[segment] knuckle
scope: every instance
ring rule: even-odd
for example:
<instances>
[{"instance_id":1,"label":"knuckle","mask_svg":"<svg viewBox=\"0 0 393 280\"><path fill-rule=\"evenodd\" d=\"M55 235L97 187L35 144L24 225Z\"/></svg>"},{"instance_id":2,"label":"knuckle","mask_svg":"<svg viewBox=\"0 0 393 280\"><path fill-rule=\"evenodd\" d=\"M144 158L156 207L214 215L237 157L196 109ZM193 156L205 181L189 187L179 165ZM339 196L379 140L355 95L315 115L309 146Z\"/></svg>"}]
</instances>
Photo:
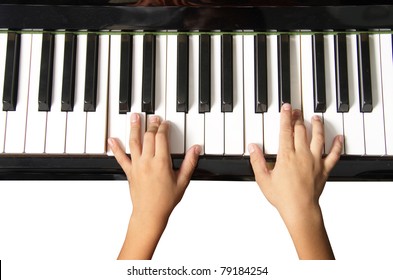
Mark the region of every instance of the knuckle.
<instances>
[{"instance_id":1,"label":"knuckle","mask_svg":"<svg viewBox=\"0 0 393 280\"><path fill-rule=\"evenodd\" d=\"M314 140L316 144L320 145L324 145L325 143L325 141L323 133L320 132L318 133L314 136Z\"/></svg>"},{"instance_id":2,"label":"knuckle","mask_svg":"<svg viewBox=\"0 0 393 280\"><path fill-rule=\"evenodd\" d=\"M158 141L165 141L167 140L167 136L166 133L165 133L162 131L158 131L156 135L157 142Z\"/></svg>"},{"instance_id":3,"label":"knuckle","mask_svg":"<svg viewBox=\"0 0 393 280\"><path fill-rule=\"evenodd\" d=\"M131 147L135 147L139 145L140 141L138 138L134 137L132 137L131 139L130 137L130 142L129 142Z\"/></svg>"},{"instance_id":4,"label":"knuckle","mask_svg":"<svg viewBox=\"0 0 393 280\"><path fill-rule=\"evenodd\" d=\"M155 132L149 130L145 132L144 136L144 140L152 140L155 136Z\"/></svg>"}]
</instances>

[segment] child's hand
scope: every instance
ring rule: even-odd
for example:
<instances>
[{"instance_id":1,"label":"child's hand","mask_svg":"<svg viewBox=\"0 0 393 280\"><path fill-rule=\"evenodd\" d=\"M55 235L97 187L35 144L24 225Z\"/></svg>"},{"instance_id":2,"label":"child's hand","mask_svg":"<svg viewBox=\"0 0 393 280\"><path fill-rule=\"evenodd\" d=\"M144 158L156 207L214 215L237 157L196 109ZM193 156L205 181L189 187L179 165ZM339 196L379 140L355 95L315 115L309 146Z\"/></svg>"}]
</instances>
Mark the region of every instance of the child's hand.
<instances>
[{"instance_id":1,"label":"child's hand","mask_svg":"<svg viewBox=\"0 0 393 280\"><path fill-rule=\"evenodd\" d=\"M273 170L269 170L261 150L254 144L249 145L251 163L255 174L256 180L263 193L271 204L276 207L283 219L293 239L300 258L334 258L323 224L322 216L319 205L319 199L329 174L339 158L342 150L342 136L336 136L331 150L326 158L322 158L324 147L324 127L319 117L314 117L312 121L312 136L311 144L307 138L307 132L299 110L292 111L290 104L284 104L281 111L280 132L280 142L275 166ZM320 244L326 245L328 250L318 250ZM308 241L317 243L307 243Z\"/></svg>"},{"instance_id":2,"label":"child's hand","mask_svg":"<svg viewBox=\"0 0 393 280\"><path fill-rule=\"evenodd\" d=\"M122 257L122 253L136 252L135 246L139 246L143 243L139 239L138 244L133 244L129 249L125 248L129 240L141 233L143 234L150 248L153 246L151 253L143 256L134 254L132 255L128 254L126 258L150 258L159 239L166 225L168 219L174 208L181 199L189 182L195 167L196 167L200 150L200 146L193 146L186 154L180 169L177 171L173 171L168 141L169 123L165 121L161 123L159 117L155 116L150 117L143 141L141 141L141 127L140 116L137 114L132 114L131 119L131 127L130 144L131 160L125 153L115 139L109 139L109 144L114 154L116 159L121 166L127 176L130 187L130 192L133 205L133 209L126 241L119 258ZM140 248L141 251L150 251L145 248ZM154 240L153 244L146 239ZM136 229L142 232L138 233Z\"/></svg>"}]
</instances>

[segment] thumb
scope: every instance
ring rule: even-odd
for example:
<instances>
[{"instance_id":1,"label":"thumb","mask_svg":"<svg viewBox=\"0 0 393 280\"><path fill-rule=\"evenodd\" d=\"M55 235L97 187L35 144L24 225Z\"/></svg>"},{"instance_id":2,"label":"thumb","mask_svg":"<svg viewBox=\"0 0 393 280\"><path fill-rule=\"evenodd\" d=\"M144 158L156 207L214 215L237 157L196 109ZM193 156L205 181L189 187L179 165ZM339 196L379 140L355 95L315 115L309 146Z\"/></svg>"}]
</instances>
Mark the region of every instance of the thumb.
<instances>
[{"instance_id":1,"label":"thumb","mask_svg":"<svg viewBox=\"0 0 393 280\"><path fill-rule=\"evenodd\" d=\"M248 149L250 153L250 161L255 177L255 179L259 186L262 186L265 179L269 177L270 176L270 172L263 154L262 150L255 144L248 144Z\"/></svg>"},{"instance_id":2,"label":"thumb","mask_svg":"<svg viewBox=\"0 0 393 280\"><path fill-rule=\"evenodd\" d=\"M178 172L177 183L178 186L185 189L188 185L192 175L197 165L199 155L201 151L201 147L198 145L193 145L187 152Z\"/></svg>"}]
</instances>

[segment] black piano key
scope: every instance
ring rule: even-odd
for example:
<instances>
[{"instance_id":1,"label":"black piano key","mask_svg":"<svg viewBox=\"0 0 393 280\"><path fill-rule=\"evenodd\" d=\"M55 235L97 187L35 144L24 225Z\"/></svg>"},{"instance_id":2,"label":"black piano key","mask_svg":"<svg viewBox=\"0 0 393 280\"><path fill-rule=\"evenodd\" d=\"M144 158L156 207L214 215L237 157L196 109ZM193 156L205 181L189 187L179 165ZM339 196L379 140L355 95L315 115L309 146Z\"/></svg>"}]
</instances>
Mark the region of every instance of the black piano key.
<instances>
[{"instance_id":1,"label":"black piano key","mask_svg":"<svg viewBox=\"0 0 393 280\"><path fill-rule=\"evenodd\" d=\"M97 87L98 62L98 47L99 39L98 35L91 33L87 34L87 44L86 67L85 85L84 108L84 112L94 112L96 109Z\"/></svg>"},{"instance_id":2,"label":"black piano key","mask_svg":"<svg viewBox=\"0 0 393 280\"><path fill-rule=\"evenodd\" d=\"M5 69L3 99L3 111L16 111L17 96L18 88L19 64L20 50L20 45L21 35L14 32L8 33L7 45L6 58Z\"/></svg>"},{"instance_id":3,"label":"black piano key","mask_svg":"<svg viewBox=\"0 0 393 280\"><path fill-rule=\"evenodd\" d=\"M222 35L221 50L221 108L221 112L233 112L233 47L232 36L228 34Z\"/></svg>"},{"instance_id":4,"label":"black piano key","mask_svg":"<svg viewBox=\"0 0 393 280\"><path fill-rule=\"evenodd\" d=\"M346 34L339 34L335 36L336 56L336 79L337 87L336 85L337 99L337 112L349 112L349 103L348 80L348 74L347 55Z\"/></svg>"},{"instance_id":5,"label":"black piano key","mask_svg":"<svg viewBox=\"0 0 393 280\"><path fill-rule=\"evenodd\" d=\"M361 34L357 36L358 40L358 56L359 78L359 86L360 108L360 112L372 112L373 108L372 97L371 74L370 61L369 37L368 34Z\"/></svg>"},{"instance_id":6,"label":"black piano key","mask_svg":"<svg viewBox=\"0 0 393 280\"><path fill-rule=\"evenodd\" d=\"M119 106L119 114L125 114L131 110L131 97L132 75L132 55L133 37L126 34L121 34L121 50L120 73Z\"/></svg>"},{"instance_id":7,"label":"black piano key","mask_svg":"<svg viewBox=\"0 0 393 280\"><path fill-rule=\"evenodd\" d=\"M255 38L255 62L256 60L255 69L255 113L262 113L267 112L268 108L267 80L267 58L266 39L266 35L258 34Z\"/></svg>"},{"instance_id":8,"label":"black piano key","mask_svg":"<svg viewBox=\"0 0 393 280\"><path fill-rule=\"evenodd\" d=\"M278 49L279 65L278 63L279 71L279 111L284 103L291 103L290 88L290 51L289 34L283 34L278 37L278 45L279 51Z\"/></svg>"},{"instance_id":9,"label":"black piano key","mask_svg":"<svg viewBox=\"0 0 393 280\"><path fill-rule=\"evenodd\" d=\"M61 106L61 111L73 111L74 102L75 86L75 78L76 56L76 35L68 33L65 36L64 54L63 77L62 91Z\"/></svg>"},{"instance_id":10,"label":"black piano key","mask_svg":"<svg viewBox=\"0 0 393 280\"><path fill-rule=\"evenodd\" d=\"M143 55L142 90L142 111L147 113L154 114L155 104L155 36L150 34L146 34L148 35L144 35L143 50Z\"/></svg>"},{"instance_id":11,"label":"black piano key","mask_svg":"<svg viewBox=\"0 0 393 280\"><path fill-rule=\"evenodd\" d=\"M189 40L188 35L180 34L177 39L177 97L177 101L176 108L177 112L183 112L188 113L188 99L189 77Z\"/></svg>"},{"instance_id":12,"label":"black piano key","mask_svg":"<svg viewBox=\"0 0 393 280\"><path fill-rule=\"evenodd\" d=\"M42 39L42 49L41 56L40 75L39 83L38 102L38 111L50 111L51 104L52 88L53 59L54 51L54 34L44 33Z\"/></svg>"},{"instance_id":13,"label":"black piano key","mask_svg":"<svg viewBox=\"0 0 393 280\"><path fill-rule=\"evenodd\" d=\"M314 112L322 113L326 111L326 98L325 75L325 70L324 47L324 39L323 34L316 34L313 38L313 60L314 82Z\"/></svg>"},{"instance_id":14,"label":"black piano key","mask_svg":"<svg viewBox=\"0 0 393 280\"><path fill-rule=\"evenodd\" d=\"M203 33L200 37L199 61L199 113L210 112L210 108L211 92L210 94L211 86L211 72L210 68L211 64L211 52L210 36Z\"/></svg>"}]
</instances>

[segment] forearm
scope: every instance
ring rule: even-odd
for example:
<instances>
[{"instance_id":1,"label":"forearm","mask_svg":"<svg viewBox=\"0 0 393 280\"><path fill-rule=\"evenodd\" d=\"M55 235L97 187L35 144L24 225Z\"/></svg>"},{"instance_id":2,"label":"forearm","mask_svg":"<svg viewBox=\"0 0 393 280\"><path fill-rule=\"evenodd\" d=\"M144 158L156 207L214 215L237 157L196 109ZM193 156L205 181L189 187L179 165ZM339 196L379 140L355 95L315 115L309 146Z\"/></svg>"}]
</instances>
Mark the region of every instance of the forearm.
<instances>
[{"instance_id":1,"label":"forearm","mask_svg":"<svg viewBox=\"0 0 393 280\"><path fill-rule=\"evenodd\" d=\"M317 206L311 209L307 209L296 211L292 211L292 213L281 214L295 246L299 259L330 260L334 260L334 255L332 249L324 224L322 213L320 208Z\"/></svg>"},{"instance_id":2,"label":"forearm","mask_svg":"<svg viewBox=\"0 0 393 280\"><path fill-rule=\"evenodd\" d=\"M153 254L161 236L167 224L167 220L158 222L158 223L142 217L131 216L125 240L122 248L119 254L118 259L139 260L147 260L152 258Z\"/></svg>"}]
</instances>

